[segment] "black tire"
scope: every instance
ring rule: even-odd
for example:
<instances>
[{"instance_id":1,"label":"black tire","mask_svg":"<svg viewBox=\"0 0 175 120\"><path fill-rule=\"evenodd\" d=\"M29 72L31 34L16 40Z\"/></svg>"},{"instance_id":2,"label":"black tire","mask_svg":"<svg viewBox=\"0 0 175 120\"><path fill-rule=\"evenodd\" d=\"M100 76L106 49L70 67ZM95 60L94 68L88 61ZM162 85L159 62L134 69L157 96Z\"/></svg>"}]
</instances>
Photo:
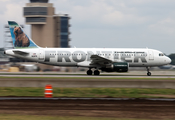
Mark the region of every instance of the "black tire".
<instances>
[{"instance_id":1,"label":"black tire","mask_svg":"<svg viewBox=\"0 0 175 120\"><path fill-rule=\"evenodd\" d=\"M151 76L151 72L149 72L148 71L147 76Z\"/></svg>"},{"instance_id":2,"label":"black tire","mask_svg":"<svg viewBox=\"0 0 175 120\"><path fill-rule=\"evenodd\" d=\"M100 72L97 70L95 70L94 73L94 75L100 75Z\"/></svg>"},{"instance_id":3,"label":"black tire","mask_svg":"<svg viewBox=\"0 0 175 120\"><path fill-rule=\"evenodd\" d=\"M92 75L92 70L88 70L87 73L87 75Z\"/></svg>"}]
</instances>

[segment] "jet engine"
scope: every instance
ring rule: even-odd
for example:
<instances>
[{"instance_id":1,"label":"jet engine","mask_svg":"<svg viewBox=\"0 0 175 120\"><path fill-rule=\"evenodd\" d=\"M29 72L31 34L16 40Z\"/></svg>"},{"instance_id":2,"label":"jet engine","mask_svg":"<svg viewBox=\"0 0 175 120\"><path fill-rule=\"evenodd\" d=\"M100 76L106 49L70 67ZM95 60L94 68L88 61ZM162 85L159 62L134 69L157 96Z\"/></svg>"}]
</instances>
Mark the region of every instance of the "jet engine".
<instances>
[{"instance_id":1,"label":"jet engine","mask_svg":"<svg viewBox=\"0 0 175 120\"><path fill-rule=\"evenodd\" d=\"M102 71L109 72L127 72L129 67L129 64L126 62L114 62L114 63L107 65L106 66L106 67L101 68Z\"/></svg>"}]
</instances>

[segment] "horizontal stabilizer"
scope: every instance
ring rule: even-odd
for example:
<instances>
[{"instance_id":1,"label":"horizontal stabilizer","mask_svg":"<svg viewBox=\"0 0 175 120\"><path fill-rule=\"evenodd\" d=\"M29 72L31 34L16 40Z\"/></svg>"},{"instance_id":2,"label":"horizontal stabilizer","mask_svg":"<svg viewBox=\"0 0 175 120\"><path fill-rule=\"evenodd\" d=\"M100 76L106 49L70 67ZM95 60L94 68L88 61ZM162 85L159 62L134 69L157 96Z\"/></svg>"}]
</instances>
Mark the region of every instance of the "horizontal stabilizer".
<instances>
[{"instance_id":1,"label":"horizontal stabilizer","mask_svg":"<svg viewBox=\"0 0 175 120\"><path fill-rule=\"evenodd\" d=\"M26 52L17 50L13 50L13 51L15 54L24 55L28 55L30 53Z\"/></svg>"}]
</instances>

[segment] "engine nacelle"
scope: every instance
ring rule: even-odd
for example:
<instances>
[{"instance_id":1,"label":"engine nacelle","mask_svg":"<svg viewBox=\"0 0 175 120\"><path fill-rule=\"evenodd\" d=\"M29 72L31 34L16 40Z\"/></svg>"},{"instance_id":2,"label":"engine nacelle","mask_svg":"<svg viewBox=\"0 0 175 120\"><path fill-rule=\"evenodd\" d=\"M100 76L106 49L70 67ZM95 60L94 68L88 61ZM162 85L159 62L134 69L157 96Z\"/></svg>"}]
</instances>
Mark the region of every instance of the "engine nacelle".
<instances>
[{"instance_id":1,"label":"engine nacelle","mask_svg":"<svg viewBox=\"0 0 175 120\"><path fill-rule=\"evenodd\" d=\"M129 67L128 63L126 62L115 62L109 65L105 65L107 66L105 68L101 68L102 71L111 72L127 72Z\"/></svg>"}]
</instances>

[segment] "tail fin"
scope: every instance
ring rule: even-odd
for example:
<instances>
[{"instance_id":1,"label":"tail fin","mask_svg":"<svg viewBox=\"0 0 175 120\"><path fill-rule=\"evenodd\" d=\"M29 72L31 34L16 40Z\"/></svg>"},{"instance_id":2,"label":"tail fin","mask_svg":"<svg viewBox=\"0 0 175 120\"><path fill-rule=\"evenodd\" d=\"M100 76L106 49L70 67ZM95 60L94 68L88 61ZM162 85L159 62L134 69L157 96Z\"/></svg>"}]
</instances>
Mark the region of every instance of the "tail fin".
<instances>
[{"instance_id":1,"label":"tail fin","mask_svg":"<svg viewBox=\"0 0 175 120\"><path fill-rule=\"evenodd\" d=\"M32 39L27 36L22 29L23 28L14 21L8 21L9 26L10 30L13 43L14 48L17 49L32 48L39 48L32 40Z\"/></svg>"}]
</instances>

